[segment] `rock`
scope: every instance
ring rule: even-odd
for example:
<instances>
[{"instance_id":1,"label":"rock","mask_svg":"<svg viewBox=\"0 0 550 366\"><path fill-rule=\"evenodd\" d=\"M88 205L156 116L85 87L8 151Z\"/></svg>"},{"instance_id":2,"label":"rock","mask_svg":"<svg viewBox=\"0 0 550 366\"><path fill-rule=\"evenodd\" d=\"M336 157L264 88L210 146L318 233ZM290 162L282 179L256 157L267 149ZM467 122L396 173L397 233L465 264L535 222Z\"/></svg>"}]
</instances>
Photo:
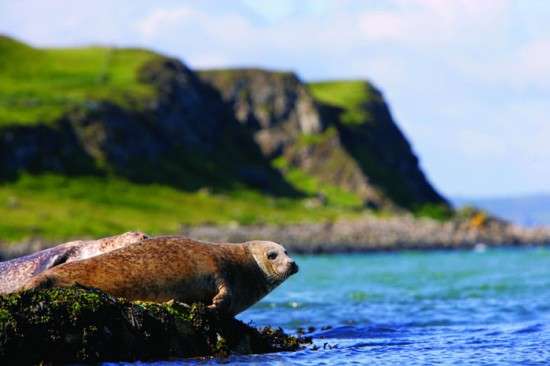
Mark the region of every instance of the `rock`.
<instances>
[{"instance_id":1,"label":"rock","mask_svg":"<svg viewBox=\"0 0 550 366\"><path fill-rule=\"evenodd\" d=\"M229 70L206 70L199 73L200 77L219 91L225 101L232 109L235 117L239 122L254 134L255 141L259 144L265 156L271 157L277 154L286 145L292 142L301 134L314 134L322 132L323 124L318 110L312 97L307 91L305 86L293 72L274 72L258 69L231 69Z\"/></svg>"},{"instance_id":2,"label":"rock","mask_svg":"<svg viewBox=\"0 0 550 366\"><path fill-rule=\"evenodd\" d=\"M211 312L202 304L187 305L175 302L160 304L127 301L115 298L98 290L80 287L28 291L0 297L0 364L23 364L144 360L179 357L226 356L233 351L241 354L294 351L309 340L303 338L297 338L284 334L282 330L269 328L255 329L233 318L223 318Z\"/></svg>"}]
</instances>

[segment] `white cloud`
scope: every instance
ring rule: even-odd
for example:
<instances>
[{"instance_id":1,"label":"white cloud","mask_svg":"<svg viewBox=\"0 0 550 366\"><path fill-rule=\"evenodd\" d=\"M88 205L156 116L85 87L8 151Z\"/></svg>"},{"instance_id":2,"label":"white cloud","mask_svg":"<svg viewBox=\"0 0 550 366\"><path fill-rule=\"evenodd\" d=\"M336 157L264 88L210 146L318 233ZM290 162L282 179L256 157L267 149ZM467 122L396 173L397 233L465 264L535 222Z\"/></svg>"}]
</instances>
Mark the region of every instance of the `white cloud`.
<instances>
[{"instance_id":1,"label":"white cloud","mask_svg":"<svg viewBox=\"0 0 550 366\"><path fill-rule=\"evenodd\" d=\"M449 62L459 75L463 75L464 79L473 80L479 85L489 86L495 88L509 89L511 93L521 93L534 88L543 94L550 95L550 35L547 39L537 39L511 46L504 51L484 53L477 57L470 57L456 58Z\"/></svg>"},{"instance_id":2,"label":"white cloud","mask_svg":"<svg viewBox=\"0 0 550 366\"><path fill-rule=\"evenodd\" d=\"M443 44L450 42L457 42L461 43L472 41L481 34L494 31L503 25L509 1L500 0L496 1L490 0L481 1L475 0L459 0L449 1L427 0L394 0L388 2L388 9L374 11L368 10L359 15L360 28L365 38L372 41L393 41L406 43Z\"/></svg>"},{"instance_id":3,"label":"white cloud","mask_svg":"<svg viewBox=\"0 0 550 366\"><path fill-rule=\"evenodd\" d=\"M412 24L409 19L405 19L401 16L390 11L373 11L361 15L359 28L363 32L366 39L376 41L403 41L412 36Z\"/></svg>"},{"instance_id":4,"label":"white cloud","mask_svg":"<svg viewBox=\"0 0 550 366\"><path fill-rule=\"evenodd\" d=\"M137 28L148 40L156 36L161 36L163 31L169 31L174 27L188 20L197 15L195 11L187 7L178 7L180 8L170 10L164 9L156 9L144 19L139 22Z\"/></svg>"},{"instance_id":5,"label":"white cloud","mask_svg":"<svg viewBox=\"0 0 550 366\"><path fill-rule=\"evenodd\" d=\"M0 2L0 31L20 37L24 41L43 46L76 45L84 43L111 43L128 41L127 18L133 14L130 10L117 6L116 2L105 0L97 0L92 2L63 0L22 0L9 2Z\"/></svg>"},{"instance_id":6,"label":"white cloud","mask_svg":"<svg viewBox=\"0 0 550 366\"><path fill-rule=\"evenodd\" d=\"M550 35L549 38L536 40L529 43L520 50L517 70L527 78L540 86L548 86L550 82Z\"/></svg>"}]
</instances>

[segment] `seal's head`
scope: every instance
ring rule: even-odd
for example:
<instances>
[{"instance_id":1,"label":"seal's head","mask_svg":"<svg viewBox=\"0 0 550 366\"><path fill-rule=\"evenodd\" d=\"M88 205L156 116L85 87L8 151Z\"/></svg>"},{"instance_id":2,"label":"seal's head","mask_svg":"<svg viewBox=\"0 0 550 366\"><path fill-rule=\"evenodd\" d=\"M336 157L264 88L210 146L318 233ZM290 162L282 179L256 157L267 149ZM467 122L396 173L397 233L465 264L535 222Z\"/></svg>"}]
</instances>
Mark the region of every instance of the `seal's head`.
<instances>
[{"instance_id":1,"label":"seal's head","mask_svg":"<svg viewBox=\"0 0 550 366\"><path fill-rule=\"evenodd\" d=\"M285 248L279 244L269 241L250 241L245 243L258 265L262 270L271 286L274 287L280 284L290 276L298 272L298 266L292 258L288 256L288 254Z\"/></svg>"}]
</instances>

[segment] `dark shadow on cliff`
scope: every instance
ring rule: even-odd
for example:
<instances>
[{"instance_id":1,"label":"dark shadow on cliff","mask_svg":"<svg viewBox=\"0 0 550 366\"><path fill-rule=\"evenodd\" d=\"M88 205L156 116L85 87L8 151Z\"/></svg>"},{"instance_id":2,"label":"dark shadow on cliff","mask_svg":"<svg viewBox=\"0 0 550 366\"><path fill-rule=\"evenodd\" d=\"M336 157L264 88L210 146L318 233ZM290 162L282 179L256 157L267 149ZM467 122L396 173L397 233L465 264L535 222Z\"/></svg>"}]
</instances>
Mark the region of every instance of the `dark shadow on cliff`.
<instances>
[{"instance_id":1,"label":"dark shadow on cliff","mask_svg":"<svg viewBox=\"0 0 550 366\"><path fill-rule=\"evenodd\" d=\"M325 104L319 105L323 120L332 121L338 132L338 136L343 147L355 160L363 173L370 183L382 191L392 201L398 206L406 209L415 210L427 204L449 206L445 199L435 191L419 168L418 159L414 154L409 143L394 122L387 106L384 102L379 91L373 90L379 98L364 105L370 116L369 120L359 124L344 124L341 117L345 110L341 108Z\"/></svg>"},{"instance_id":2,"label":"dark shadow on cliff","mask_svg":"<svg viewBox=\"0 0 550 366\"><path fill-rule=\"evenodd\" d=\"M54 128L42 125L34 126L19 126L0 130L0 181L14 181L20 173L25 172L32 174L39 174L45 172L51 172L68 176L87 175L103 175L102 171L98 168L95 159L83 149L78 138L68 122L64 119Z\"/></svg>"},{"instance_id":3,"label":"dark shadow on cliff","mask_svg":"<svg viewBox=\"0 0 550 366\"><path fill-rule=\"evenodd\" d=\"M68 176L83 175L108 176L113 175L120 176L139 183L156 183L170 186L182 190L191 191L206 187L215 191L227 191L247 186L274 196L301 197L301 193L288 183L263 155L249 132L235 120L232 110L223 101L218 91L203 83L179 61L160 57L140 69L138 78L153 85L157 89L158 96L153 105L139 105L132 109L125 109L108 102L97 102L71 109L58 123L52 126L32 126L4 128L0 132L0 180L15 180L20 172L35 174L51 172Z\"/></svg>"}]
</instances>

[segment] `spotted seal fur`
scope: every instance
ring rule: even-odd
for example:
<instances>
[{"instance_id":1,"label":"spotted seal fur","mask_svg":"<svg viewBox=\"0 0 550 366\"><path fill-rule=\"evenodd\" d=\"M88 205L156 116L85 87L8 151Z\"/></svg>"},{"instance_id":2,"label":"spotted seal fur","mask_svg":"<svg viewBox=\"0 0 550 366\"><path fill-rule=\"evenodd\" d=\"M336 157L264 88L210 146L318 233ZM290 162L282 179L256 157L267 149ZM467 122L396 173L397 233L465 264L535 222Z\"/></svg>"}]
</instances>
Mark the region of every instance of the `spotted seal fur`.
<instances>
[{"instance_id":1,"label":"spotted seal fur","mask_svg":"<svg viewBox=\"0 0 550 366\"><path fill-rule=\"evenodd\" d=\"M95 240L81 240L69 242L28 255L0 263L0 294L15 292L33 276L54 267L64 263L68 263L89 258L115 250L148 238L146 234L139 232L128 232L123 234Z\"/></svg>"},{"instance_id":2,"label":"spotted seal fur","mask_svg":"<svg viewBox=\"0 0 550 366\"><path fill-rule=\"evenodd\" d=\"M162 302L175 300L186 303L201 302L208 304L210 308L229 315L235 315L254 304L291 275L298 271L298 266L281 245L268 241L251 241L239 244L225 243L206 243L178 236L153 238L95 257L54 267L34 277L25 285L25 289L36 288L65 287L77 284L100 289L113 295L131 300Z\"/></svg>"}]
</instances>

